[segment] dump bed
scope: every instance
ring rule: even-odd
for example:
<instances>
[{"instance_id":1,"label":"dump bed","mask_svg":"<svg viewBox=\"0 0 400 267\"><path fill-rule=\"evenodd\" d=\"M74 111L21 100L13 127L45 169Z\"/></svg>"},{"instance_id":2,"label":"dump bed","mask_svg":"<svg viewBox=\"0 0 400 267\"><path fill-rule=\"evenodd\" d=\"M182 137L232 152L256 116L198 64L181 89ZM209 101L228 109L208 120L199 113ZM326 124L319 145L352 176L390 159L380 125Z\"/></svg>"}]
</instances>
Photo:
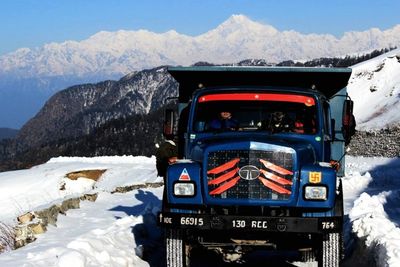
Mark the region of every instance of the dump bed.
<instances>
[{"instance_id":1,"label":"dump bed","mask_svg":"<svg viewBox=\"0 0 400 267\"><path fill-rule=\"evenodd\" d=\"M168 72L179 82L179 98L180 102L188 102L193 92L202 87L217 87L222 86L226 87L233 86L268 86L291 87L310 89L315 89L321 92L328 98L330 98L347 85L351 72L351 68L318 68L296 67L236 67L214 66L197 66L195 67L169 67Z\"/></svg>"}]
</instances>

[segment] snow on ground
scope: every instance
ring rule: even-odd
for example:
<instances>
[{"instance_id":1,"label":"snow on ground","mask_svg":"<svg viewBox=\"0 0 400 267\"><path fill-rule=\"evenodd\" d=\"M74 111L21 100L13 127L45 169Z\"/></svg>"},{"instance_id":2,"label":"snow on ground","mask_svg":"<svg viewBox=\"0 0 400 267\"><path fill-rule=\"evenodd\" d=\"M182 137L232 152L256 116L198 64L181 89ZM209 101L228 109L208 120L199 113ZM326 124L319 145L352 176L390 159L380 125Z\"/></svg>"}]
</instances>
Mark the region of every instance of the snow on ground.
<instances>
[{"instance_id":1,"label":"snow on ground","mask_svg":"<svg viewBox=\"0 0 400 267\"><path fill-rule=\"evenodd\" d=\"M358 130L375 130L397 125L400 120L400 89L400 55L400 49L396 49L382 55L356 65L352 66L352 74L349 81L348 87L348 93L355 103L354 112L357 123Z\"/></svg>"},{"instance_id":2,"label":"snow on ground","mask_svg":"<svg viewBox=\"0 0 400 267\"><path fill-rule=\"evenodd\" d=\"M30 169L7 172L0 173L0 221L7 223L13 220L17 216L29 211L46 207L70 197L78 195L92 191L93 181L86 179L78 179L78 181L70 181L64 177L67 173L82 170L107 169L102 178L95 186L95 191L106 191L110 192L117 186L133 185L148 182L160 181L155 170L155 158L124 156L121 157L74 158L68 158L64 157L54 158L45 164L36 166ZM66 183L66 190L59 190L63 183Z\"/></svg>"},{"instance_id":3,"label":"snow on ground","mask_svg":"<svg viewBox=\"0 0 400 267\"><path fill-rule=\"evenodd\" d=\"M113 194L109 193L116 187L151 182L157 182L161 179L156 176L155 163L155 158L137 157L101 157L97 158L55 158L45 164L37 166L32 169L0 173L0 222L15 223L16 216L31 210L38 210L68 198L88 192L100 192L96 202L81 202L81 208L77 210L68 210L66 216L59 215L56 227L49 225L46 233L38 236L36 241L20 249L1 254L0 266L149 266L136 255L135 249L138 245L133 234L135 228L143 224L143 214L156 213L160 202L162 189L152 189L152 191L141 190L123 194ZM108 169L96 185L88 187L88 179L79 179L75 181L69 181L70 186L64 191L59 190L61 183L66 180L65 175L70 172L91 169ZM146 225L153 225L151 232L154 236L155 222L150 224ZM140 243L138 252L140 256Z\"/></svg>"},{"instance_id":4,"label":"snow on ground","mask_svg":"<svg viewBox=\"0 0 400 267\"><path fill-rule=\"evenodd\" d=\"M373 262L378 266L400 266L400 209L399 205L400 197L400 158L377 158L350 157L346 158L349 162L346 167L346 176L344 180L345 213L348 214L351 230L357 238L359 243L366 246L366 253L365 257L356 260L365 260L368 262L357 262L365 264Z\"/></svg>"},{"instance_id":5,"label":"snow on ground","mask_svg":"<svg viewBox=\"0 0 400 267\"><path fill-rule=\"evenodd\" d=\"M143 256L143 247L153 249L150 265L161 265L162 255L158 251L163 249L160 230L156 227L154 214L159 210L162 193L162 188L141 189L126 193L109 193L117 186L155 182L161 180L156 175L154 158L136 157L102 157L98 158L61 158L53 159L47 163L27 170L0 173L0 201L5 204L0 206L0 222L15 223L16 214L46 206L84 191L99 192L97 202L81 202L81 208L67 211L66 215L60 215L57 222L57 227L49 226L47 232L38 236L36 241L20 249L0 254L0 266L150 266L138 256ZM346 175L343 180L346 219L345 235L347 256L343 266L400 266L400 216L398 203L400 199L400 158L378 158L346 157ZM67 172L89 169L107 169L102 178L95 185L88 188L85 182L75 181L74 189L60 194L59 186Z\"/></svg>"}]
</instances>

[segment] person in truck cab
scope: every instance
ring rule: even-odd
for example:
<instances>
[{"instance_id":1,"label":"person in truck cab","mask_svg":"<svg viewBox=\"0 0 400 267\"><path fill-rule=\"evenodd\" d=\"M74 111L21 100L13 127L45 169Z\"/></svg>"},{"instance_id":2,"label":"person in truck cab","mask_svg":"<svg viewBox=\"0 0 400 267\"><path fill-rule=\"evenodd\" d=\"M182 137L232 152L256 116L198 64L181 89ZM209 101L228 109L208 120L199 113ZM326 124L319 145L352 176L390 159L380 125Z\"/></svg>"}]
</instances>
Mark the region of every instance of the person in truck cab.
<instances>
[{"instance_id":1,"label":"person in truck cab","mask_svg":"<svg viewBox=\"0 0 400 267\"><path fill-rule=\"evenodd\" d=\"M232 118L232 116L231 112L227 111L221 111L219 114L218 118L212 120L209 124L209 129L212 130L223 130L221 131L230 130L237 130L239 126L239 124L237 120Z\"/></svg>"},{"instance_id":2,"label":"person in truck cab","mask_svg":"<svg viewBox=\"0 0 400 267\"><path fill-rule=\"evenodd\" d=\"M293 121L283 112L281 111L276 111L271 114L270 122L268 128L272 133L286 132L290 132L293 131L294 127Z\"/></svg>"},{"instance_id":3,"label":"person in truck cab","mask_svg":"<svg viewBox=\"0 0 400 267\"><path fill-rule=\"evenodd\" d=\"M156 165L158 176L163 177L165 183L165 180L167 169L169 165L174 163L177 161L178 153L178 149L176 145L175 141L173 141L173 137L171 136L164 135L165 139L163 143L159 146L156 152Z\"/></svg>"}]
</instances>

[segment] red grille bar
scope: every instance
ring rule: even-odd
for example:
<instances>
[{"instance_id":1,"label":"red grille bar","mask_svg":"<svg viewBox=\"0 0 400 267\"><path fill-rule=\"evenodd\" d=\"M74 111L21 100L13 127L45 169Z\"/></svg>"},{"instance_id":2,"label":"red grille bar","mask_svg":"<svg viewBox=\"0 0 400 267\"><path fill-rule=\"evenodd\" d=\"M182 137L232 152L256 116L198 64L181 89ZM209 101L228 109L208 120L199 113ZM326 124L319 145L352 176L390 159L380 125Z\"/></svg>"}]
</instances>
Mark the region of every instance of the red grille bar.
<instances>
[{"instance_id":1,"label":"red grille bar","mask_svg":"<svg viewBox=\"0 0 400 267\"><path fill-rule=\"evenodd\" d=\"M209 185L216 185L221 183L235 176L237 173L239 169L240 168L236 168L214 179L209 181L208 184Z\"/></svg>"},{"instance_id":2,"label":"red grille bar","mask_svg":"<svg viewBox=\"0 0 400 267\"><path fill-rule=\"evenodd\" d=\"M235 177L235 178L231 180L216 188L209 193L211 195L221 194L234 186L239 182L240 178L241 177Z\"/></svg>"},{"instance_id":3,"label":"red grille bar","mask_svg":"<svg viewBox=\"0 0 400 267\"><path fill-rule=\"evenodd\" d=\"M282 175L293 175L293 172L282 167L276 165L268 161L261 159L260 160L260 161L265 167L274 171Z\"/></svg>"},{"instance_id":4,"label":"red grille bar","mask_svg":"<svg viewBox=\"0 0 400 267\"><path fill-rule=\"evenodd\" d=\"M269 181L268 180L261 177L258 177L258 178L264 185L265 186L281 194L291 194L291 191L288 190L276 184Z\"/></svg>"},{"instance_id":5,"label":"red grille bar","mask_svg":"<svg viewBox=\"0 0 400 267\"><path fill-rule=\"evenodd\" d=\"M262 169L260 169L260 171L265 177L278 183L282 185L292 185L292 181L285 179L267 171Z\"/></svg>"},{"instance_id":6,"label":"red grille bar","mask_svg":"<svg viewBox=\"0 0 400 267\"><path fill-rule=\"evenodd\" d=\"M217 174L227 170L235 166L240 160L239 158L236 158L224 164L212 169L207 172L207 174Z\"/></svg>"}]
</instances>

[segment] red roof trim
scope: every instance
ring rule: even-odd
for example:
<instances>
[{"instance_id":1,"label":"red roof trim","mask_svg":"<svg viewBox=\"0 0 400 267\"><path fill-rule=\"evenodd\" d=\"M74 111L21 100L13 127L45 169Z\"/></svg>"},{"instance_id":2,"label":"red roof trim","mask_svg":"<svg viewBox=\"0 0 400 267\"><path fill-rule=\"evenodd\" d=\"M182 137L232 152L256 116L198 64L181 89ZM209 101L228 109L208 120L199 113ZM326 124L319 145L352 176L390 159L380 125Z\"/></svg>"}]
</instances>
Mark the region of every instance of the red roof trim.
<instances>
[{"instance_id":1,"label":"red roof trim","mask_svg":"<svg viewBox=\"0 0 400 267\"><path fill-rule=\"evenodd\" d=\"M201 96L198 100L199 103L205 102L216 101L238 101L236 100L245 101L274 101L287 102L302 103L308 106L315 106L315 101L313 97L303 96L304 95L286 94L280 94L258 93L230 93L228 94L215 94L205 95Z\"/></svg>"}]
</instances>

